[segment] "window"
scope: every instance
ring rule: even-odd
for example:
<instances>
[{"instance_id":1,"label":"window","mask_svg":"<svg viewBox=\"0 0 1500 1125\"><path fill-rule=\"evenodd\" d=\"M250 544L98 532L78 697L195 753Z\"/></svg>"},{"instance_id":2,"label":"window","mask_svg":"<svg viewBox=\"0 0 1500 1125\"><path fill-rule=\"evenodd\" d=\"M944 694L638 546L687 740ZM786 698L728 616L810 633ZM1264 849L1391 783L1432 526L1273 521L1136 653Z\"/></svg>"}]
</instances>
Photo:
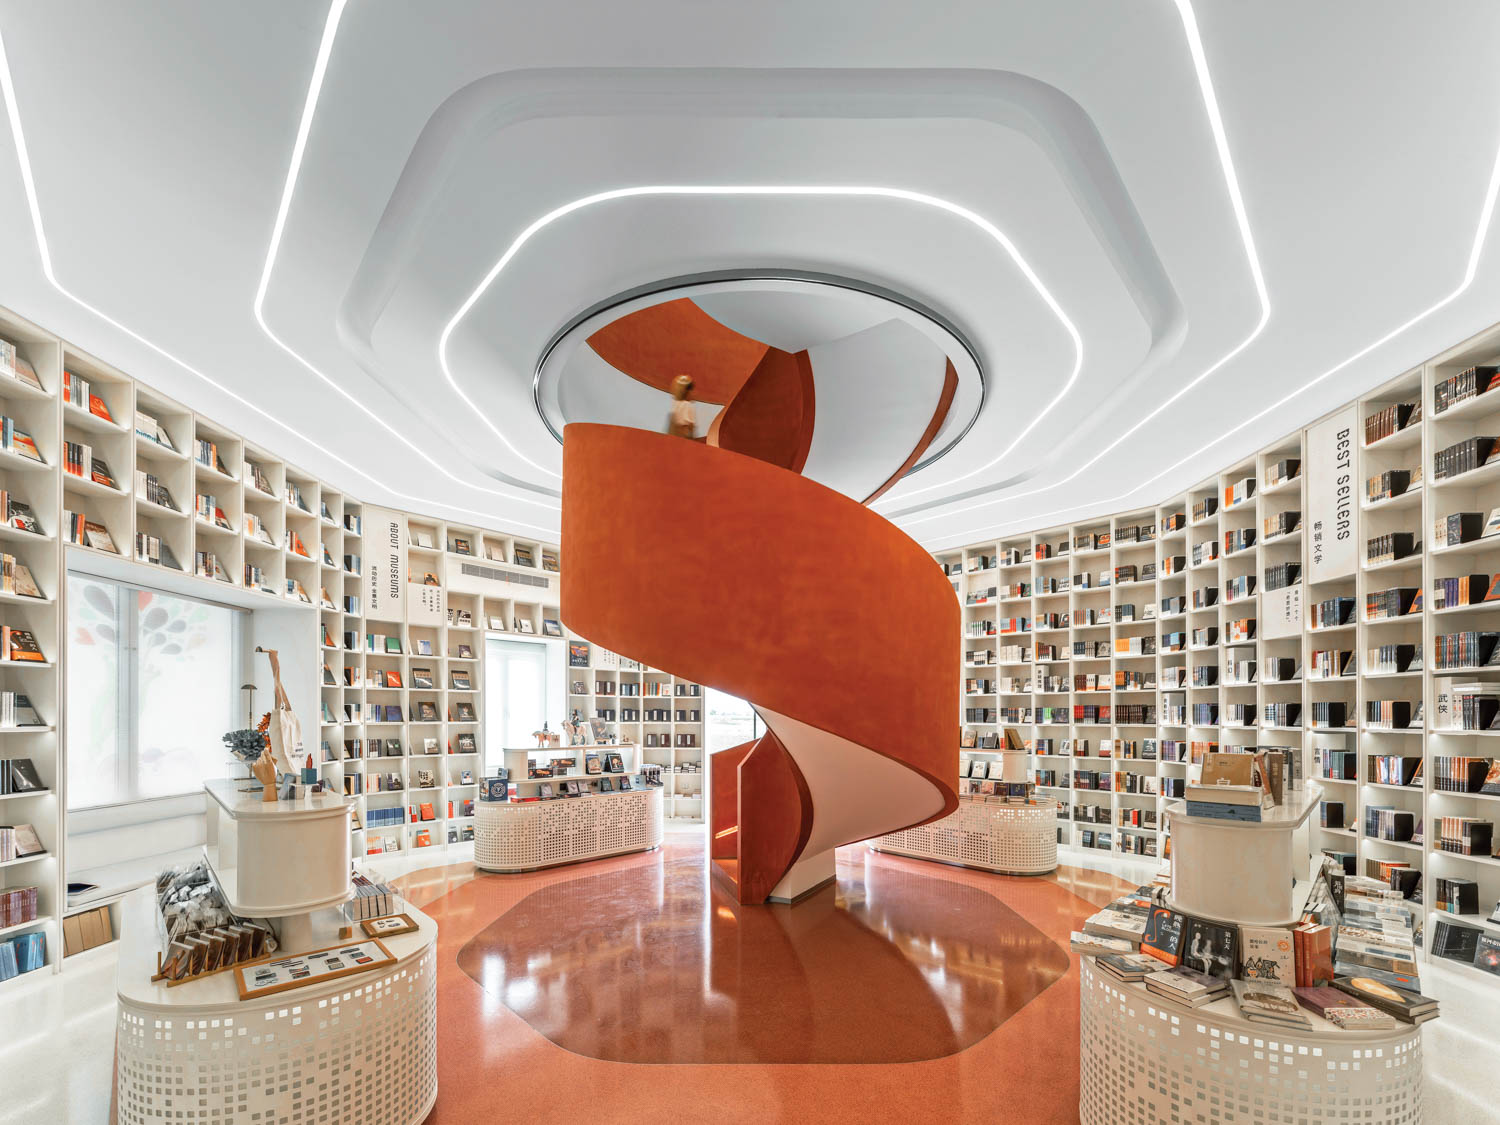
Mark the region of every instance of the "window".
<instances>
[{"instance_id":1,"label":"window","mask_svg":"<svg viewBox=\"0 0 1500 1125\"><path fill-rule=\"evenodd\" d=\"M243 723L237 711L242 610L70 572L68 579L67 689L67 744L69 807L75 809L197 792L205 779L226 775L226 751L221 740L224 732Z\"/></svg>"},{"instance_id":2,"label":"window","mask_svg":"<svg viewBox=\"0 0 1500 1125\"><path fill-rule=\"evenodd\" d=\"M557 643L527 642L488 638L485 669L486 711L486 774L504 763L502 749L535 746L533 734L549 721L553 730L559 730L565 702L561 664L563 646Z\"/></svg>"},{"instance_id":3,"label":"window","mask_svg":"<svg viewBox=\"0 0 1500 1125\"><path fill-rule=\"evenodd\" d=\"M759 716L748 702L718 690L706 689L704 699L705 741L707 753L714 753L734 747L757 738L762 734L762 726Z\"/></svg>"}]
</instances>

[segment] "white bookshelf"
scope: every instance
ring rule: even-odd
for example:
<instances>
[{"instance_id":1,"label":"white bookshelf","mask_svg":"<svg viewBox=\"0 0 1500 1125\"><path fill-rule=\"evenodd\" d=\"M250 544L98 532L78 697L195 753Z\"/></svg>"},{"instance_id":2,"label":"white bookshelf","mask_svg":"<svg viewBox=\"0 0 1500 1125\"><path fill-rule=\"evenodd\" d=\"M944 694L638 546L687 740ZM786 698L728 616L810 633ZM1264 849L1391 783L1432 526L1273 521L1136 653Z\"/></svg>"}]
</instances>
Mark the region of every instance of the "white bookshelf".
<instances>
[{"instance_id":1,"label":"white bookshelf","mask_svg":"<svg viewBox=\"0 0 1500 1125\"><path fill-rule=\"evenodd\" d=\"M435 820L412 824L409 812L391 829L354 829L353 854L364 855L371 836L386 834L407 852L423 829L442 850L474 820L462 814L462 801L475 799L484 761L483 656L487 617L530 620L539 636L545 619L560 620L555 573L541 588L517 584L514 598L448 593L448 608L468 610L470 623L384 624L366 618L359 575L345 568L345 557L361 554L363 502L18 316L0 308L0 336L16 344L37 369L42 391L0 377L0 404L36 440L44 465L0 449L0 485L33 508L44 534L32 535L0 524L0 549L25 561L46 597L33 600L0 593L0 622L32 629L49 660L43 665L0 664L0 688L27 693L46 723L37 729L0 730L0 758L31 758L47 787L43 792L3 798L6 822L35 824L47 855L0 866L0 889L38 886L38 917L0 933L46 931L49 969L63 968L61 919L66 910L67 793L63 647L67 567L257 610L270 610L288 689L303 721L304 740L328 783L341 790L344 776L369 772L370 758L344 759L344 739L399 738L403 754L378 762L403 778L400 793L361 793L355 803L363 827L371 806L434 804ZM410 570L432 569L444 580L454 538L467 537L478 560L512 574L535 574L557 547L482 529L458 527L412 515L407 525L435 531L435 549L410 555ZM84 444L105 461L119 488L111 489L65 471L64 442ZM65 541L63 512L76 511L108 529L115 552ZM109 421L63 400L63 369L85 378L111 414ZM388 725L345 719L345 705L365 707L376 698L402 707L402 723ZM481 549L493 543L509 560L517 543L532 550L533 568L488 562ZM364 651L370 631L400 635L403 652L390 658ZM368 672L376 666L400 669L403 689L383 693L369 687ZM152 536L167 548L176 566L143 558L136 535ZM197 518L194 499L212 495L228 526ZM157 419L167 442L135 431L137 409ZM433 689L412 689L412 666L432 669ZM461 731L475 735L474 754L447 753ZM437 722L416 721L413 706L422 700L437 704ZM194 563L198 551L216 558L220 577L206 576ZM170 507L148 496L142 473L170 494ZM418 770L432 768L436 783L431 789L414 787ZM438 739L437 755L412 754L426 736ZM252 514L271 538L264 543L246 527ZM199 440L214 443L217 459L199 459ZM467 670L471 687L453 687L452 670ZM455 703L472 703L474 719L459 719ZM432 643L432 656L414 654L414 639ZM288 582L300 583L308 603L289 590ZM457 657L459 643L469 644L472 658ZM266 693L259 692L256 711L265 710ZM354 634L356 646L345 648L344 633ZM336 682L324 683L325 666Z\"/></svg>"},{"instance_id":2,"label":"white bookshelf","mask_svg":"<svg viewBox=\"0 0 1500 1125\"><path fill-rule=\"evenodd\" d=\"M566 670L569 716L576 710L582 719L604 719L619 741L637 746L640 764L661 766L664 819L693 824L706 821L705 696L703 685L621 656L568 631L570 654ZM572 665L573 646L579 642L588 643L587 664Z\"/></svg>"},{"instance_id":3,"label":"white bookshelf","mask_svg":"<svg viewBox=\"0 0 1500 1125\"><path fill-rule=\"evenodd\" d=\"M986 734L1014 725L1031 741L1033 770L1055 771L1059 785L1042 790L1060 801L1059 841L1078 849L1086 833L1108 832L1111 852L1165 855L1169 843L1162 797L1074 789L1063 776L1084 768L1154 778L1156 785L1191 774L1193 763L1166 760L1167 740L1196 744L1297 748L1305 779L1323 786L1320 802L1344 805L1342 827L1323 827L1319 809L1308 819L1310 849L1353 856L1357 872L1372 875L1383 862L1422 869L1428 940L1440 918L1497 933L1488 916L1500 899L1500 857L1460 855L1438 847L1435 821L1444 815L1500 820L1500 796L1443 791L1433 785L1437 759L1500 757L1500 731L1443 730L1435 723L1435 682L1443 677L1500 685L1500 667L1448 671L1437 667L1437 638L1466 630L1500 632L1500 601L1434 611L1433 583L1448 576L1500 573L1500 536L1445 548L1436 543L1435 521L1456 513L1476 512L1482 520L1500 505L1500 461L1449 480L1434 480L1434 459L1441 450L1470 437L1500 437L1500 389L1435 414L1435 387L1468 366L1500 364L1500 328L1496 326L1356 399L1357 432L1353 457L1355 572L1329 582L1311 582L1309 528L1268 536L1265 521L1281 512L1304 512L1305 429L1299 429L1156 506L936 553L940 565L963 564L1012 549L1029 552L1029 561L954 576L965 628L995 625L996 635L961 639L961 679L994 678L992 698L960 696L961 729ZM1301 567L1303 621L1293 636L1267 638L1263 618L1267 569L1289 562ZM1410 811L1423 828L1416 841L1384 840L1366 833L1365 817L1374 805ZM1479 884L1479 915L1455 915L1435 910L1435 877L1470 878ZM1421 402L1420 420L1375 442L1363 441L1365 419L1391 404ZM1108 661L1070 649L1076 644L1154 634L1158 646L1153 661L1113 653ZM1075 677L1150 668L1156 680L1154 690L1081 691ZM1394 619L1371 619L1365 600L1380 591L1420 590L1421 606ZM1156 621L1090 626L1086 611L1131 602L1156 606ZM1097 588L1098 574L1154 557L1157 569L1151 584ZM1421 481L1397 496L1366 498L1365 481L1391 470L1421 470ZM1100 739L1158 739L1158 759L1099 758ZM1399 532L1420 542L1410 557L1368 562L1367 541ZM1385 701L1422 706L1421 718L1405 729L1368 718L1365 707ZM1420 665L1382 670L1371 665L1369 653L1383 645L1420 645ZM1376 760L1382 756L1423 763L1414 785L1376 781ZM1349 622L1314 629L1313 606L1338 597L1354 599ZM1327 650L1352 652L1350 674L1331 678L1313 674L1313 654ZM1354 777L1323 777L1314 764L1328 751L1354 753ZM1000 649L1018 644L1026 662L973 668L966 655ZM1143 730L1120 722L1118 707L1139 702L1156 705L1155 722ZM1241 506L1225 506L1224 489L1249 476L1257 481L1255 495ZM1242 616L1258 619L1253 643L1231 644L1226 628ZM1120 541L1118 527L1154 525L1154 548ZM1113 708L1109 725L1085 724L1072 708L1103 703ZM1268 484L1270 468L1288 457L1303 462L1295 480ZM1251 528L1257 529L1254 545L1238 553L1226 552L1224 534ZM1232 578L1255 575L1255 593L1233 602L1223 596ZM1016 639L997 634L1000 620L1023 616L1037 624ZM1344 726L1315 722L1314 706L1343 704ZM1135 808L1156 813L1155 829L1121 824L1121 816ZM1301 674L1284 683L1268 676L1275 659L1290 658ZM1106 529L1113 534L1107 549L1077 549L1074 540ZM1293 702L1301 709L1296 723L1273 722L1268 707ZM1059 756L1062 739L1090 739L1090 756ZM1255 681L1245 684L1229 674L1235 660L1255 659ZM1057 644L1066 651L1057 663L1031 659L1035 645ZM1167 651L1162 634L1186 631L1189 643L1183 652ZM1071 615L1067 632L1047 628L1045 615L1065 610ZM974 722L966 714L972 706L995 707L997 722ZM1217 588L1217 605L1195 609L1193 592ZM1214 644L1193 645L1193 631L1212 626L1220 630ZM1188 562L1184 573L1165 574L1164 559L1180 555ZM1066 594L1051 592L1042 583L1066 575L1072 580ZM1218 510L1195 520L1193 506L1213 496ZM1194 683L1193 668L1215 668L1215 683ZM1075 819L1096 807L1109 817L1106 825ZM1163 598L1186 598L1181 616L1163 610ZM1168 688L1167 676L1186 667L1186 688ZM1233 706L1249 706L1250 723L1233 723ZM993 585L998 595L974 606L967 603ZM1039 709L1067 706L1061 723ZM1037 752L1048 737L1057 741L1057 753ZM1186 517L1180 530L1164 522L1180 512ZM1075 579L1087 571L1096 584L1084 589ZM1213 723L1193 705L1218 708ZM1029 589L1006 597L1007 587L1021 582ZM1004 708L1018 708L1019 721L1007 722ZM1188 710L1180 720L1168 710L1181 704ZM1062 679L1048 690L1044 675Z\"/></svg>"}]
</instances>

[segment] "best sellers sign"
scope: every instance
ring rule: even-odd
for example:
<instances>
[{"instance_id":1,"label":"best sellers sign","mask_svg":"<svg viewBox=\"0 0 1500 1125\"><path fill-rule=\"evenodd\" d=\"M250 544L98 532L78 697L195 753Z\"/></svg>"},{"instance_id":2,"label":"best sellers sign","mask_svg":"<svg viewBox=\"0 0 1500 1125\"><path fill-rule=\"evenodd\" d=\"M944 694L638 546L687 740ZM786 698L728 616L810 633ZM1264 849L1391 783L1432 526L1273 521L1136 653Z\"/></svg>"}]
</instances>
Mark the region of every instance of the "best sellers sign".
<instances>
[{"instance_id":1,"label":"best sellers sign","mask_svg":"<svg viewBox=\"0 0 1500 1125\"><path fill-rule=\"evenodd\" d=\"M1356 569L1357 547L1354 522L1356 493L1353 460L1355 436L1358 432L1357 407L1352 405L1307 430L1307 481L1308 517L1305 523L1309 537L1309 582L1320 582L1353 575Z\"/></svg>"}]
</instances>

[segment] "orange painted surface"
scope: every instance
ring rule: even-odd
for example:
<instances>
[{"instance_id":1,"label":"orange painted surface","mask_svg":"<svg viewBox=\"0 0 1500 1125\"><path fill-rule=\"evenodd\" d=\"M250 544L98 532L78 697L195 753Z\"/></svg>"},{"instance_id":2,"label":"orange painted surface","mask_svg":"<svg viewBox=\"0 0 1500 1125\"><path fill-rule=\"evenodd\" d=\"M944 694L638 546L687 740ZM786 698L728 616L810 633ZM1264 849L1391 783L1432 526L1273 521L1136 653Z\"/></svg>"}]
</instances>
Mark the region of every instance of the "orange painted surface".
<instances>
[{"instance_id":1,"label":"orange painted surface","mask_svg":"<svg viewBox=\"0 0 1500 1125\"><path fill-rule=\"evenodd\" d=\"M752 741L709 755L709 791L710 809L708 818L710 833L710 857L717 859L738 859L739 796L738 771L741 763L755 747L758 742Z\"/></svg>"},{"instance_id":2,"label":"orange painted surface","mask_svg":"<svg viewBox=\"0 0 1500 1125\"><path fill-rule=\"evenodd\" d=\"M1078 1125L1078 956L1067 952L1068 937L1099 907L1135 884L1069 867L1038 878L1010 878L848 848L840 854L840 884L862 879L878 893L848 905L854 921L874 932L849 941L846 921L824 941L820 932L830 921L819 904L740 908L705 879L679 880L669 871L679 856L705 857L702 843L673 832L661 851L520 875L486 875L465 864L400 875L397 888L438 923L438 1101L425 1125L466 1125L493 1120L502 1103L507 1116L530 1123L695 1121L708 1117L720 1125L994 1125ZM1064 974L1024 1006L1017 977L1042 965L1020 949L1026 933L973 900L988 896L1054 942L1069 962ZM535 940L542 953L531 965L501 959L493 940L522 941L521 919L552 922ZM956 1052L920 1062L895 1061L894 1048L956 1035ZM888 976L900 978L902 1008L877 1009ZM786 945L813 974L782 977ZM908 977L913 966L929 981L930 998L912 993ZM996 1029L975 1039L971 1020L1004 1015ZM633 1040L663 1062L624 1062ZM947 1007L946 1029L928 1018L934 1003ZM601 940L601 923L616 933L630 925L620 941ZM934 909L928 892L954 892ZM787 1064L788 1046L805 1048L796 1063ZM748 914L769 916L747 928Z\"/></svg>"},{"instance_id":3,"label":"orange painted surface","mask_svg":"<svg viewBox=\"0 0 1500 1125\"><path fill-rule=\"evenodd\" d=\"M851 499L777 466L730 451L627 427L574 423L565 429L562 543L569 564L562 574L561 612L570 629L605 647L734 695L852 742L902 765L931 782L945 799L934 820L956 809L957 729L959 609L951 587L929 554L892 524ZM777 814L763 823L748 819L742 762L737 838L740 859L764 864L807 841L810 817L798 824ZM774 885L786 871L750 870L741 862L741 902L750 888ZM631 504L619 503L617 471L622 465L651 486L634 491ZM711 514L707 523L684 523L687 509ZM750 842L759 831L775 838Z\"/></svg>"},{"instance_id":4,"label":"orange painted surface","mask_svg":"<svg viewBox=\"0 0 1500 1125\"><path fill-rule=\"evenodd\" d=\"M673 378L686 373L695 380L694 399L719 405L731 401L769 350L767 345L732 330L712 318L689 298L680 298L633 312L595 331L586 342L607 363L632 378L662 391L669 391Z\"/></svg>"},{"instance_id":5,"label":"orange painted surface","mask_svg":"<svg viewBox=\"0 0 1500 1125\"><path fill-rule=\"evenodd\" d=\"M799 473L805 465L812 440L815 417L815 398L813 373L808 352L789 353L772 347L730 403L715 417L708 434L708 444L750 456Z\"/></svg>"},{"instance_id":6,"label":"orange painted surface","mask_svg":"<svg viewBox=\"0 0 1500 1125\"><path fill-rule=\"evenodd\" d=\"M738 768L738 865L736 881L737 899L743 903L763 903L805 847L811 830L814 810L811 796L798 767L778 737L770 731L762 737Z\"/></svg>"}]
</instances>

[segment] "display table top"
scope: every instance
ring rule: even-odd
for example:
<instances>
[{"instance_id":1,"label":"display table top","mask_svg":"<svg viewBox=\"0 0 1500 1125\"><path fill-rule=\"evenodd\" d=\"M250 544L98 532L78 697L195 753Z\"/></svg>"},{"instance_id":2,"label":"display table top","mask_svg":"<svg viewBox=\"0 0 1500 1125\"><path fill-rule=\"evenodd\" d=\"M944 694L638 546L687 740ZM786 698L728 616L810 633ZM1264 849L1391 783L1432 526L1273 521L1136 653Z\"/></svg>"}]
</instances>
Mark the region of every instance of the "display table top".
<instances>
[{"instance_id":1,"label":"display table top","mask_svg":"<svg viewBox=\"0 0 1500 1125\"><path fill-rule=\"evenodd\" d=\"M475 811L487 809L530 809L542 806L570 803L582 801L636 796L645 793L661 793L661 787L647 786L633 786L630 790L609 792L590 792L574 797L557 796L548 800L516 800L496 801L478 800ZM600 777L612 778L631 775L608 774L598 775L578 775L567 775L566 780L598 779ZM540 779L556 781L560 779Z\"/></svg>"},{"instance_id":2,"label":"display table top","mask_svg":"<svg viewBox=\"0 0 1500 1125\"><path fill-rule=\"evenodd\" d=\"M1189 822L1194 825L1249 831L1292 831L1304 822L1323 796L1323 787L1312 784L1300 790L1288 790L1285 803L1263 812L1261 822L1238 821L1219 818L1190 816L1186 813L1186 799L1169 799L1164 806L1165 811L1170 814L1174 822Z\"/></svg>"},{"instance_id":3,"label":"display table top","mask_svg":"<svg viewBox=\"0 0 1500 1125\"><path fill-rule=\"evenodd\" d=\"M231 1014L260 1005L285 1007L292 1002L305 1004L356 987L360 982L359 974L280 993L254 1001L240 1001L233 970L169 988L166 982L152 982L161 948L153 887L148 885L123 898L116 991L121 1002L137 1010L153 1010L180 1016L198 1013ZM417 958L436 938L438 925L409 903L398 912L408 914L419 928L409 933L380 939L401 967ZM305 952L339 943L338 929L344 923L341 912L329 909L310 915L311 944L304 950L283 950L278 953ZM354 939L366 936L355 922Z\"/></svg>"},{"instance_id":4,"label":"display table top","mask_svg":"<svg viewBox=\"0 0 1500 1125\"><path fill-rule=\"evenodd\" d=\"M215 803L228 815L237 820L262 820L347 815L353 803L352 799L339 794L328 792L307 795L293 800L263 801L261 788L253 782L245 779L217 779L204 782L205 790Z\"/></svg>"},{"instance_id":5,"label":"display table top","mask_svg":"<svg viewBox=\"0 0 1500 1125\"><path fill-rule=\"evenodd\" d=\"M1388 1042L1392 1040L1403 1040L1420 1031L1420 1027L1397 1020L1393 1028L1369 1031L1345 1030L1306 1009L1300 1009L1310 1020L1312 1028L1305 1030L1278 1027L1252 1021L1243 1016L1231 994L1208 1004L1194 1008L1153 992L1141 983L1120 981L1093 964L1094 957L1081 954L1088 972L1122 993L1149 1005L1182 1014L1183 1019L1215 1024L1222 1030L1237 1035L1296 1042L1335 1041L1341 1045Z\"/></svg>"}]
</instances>

